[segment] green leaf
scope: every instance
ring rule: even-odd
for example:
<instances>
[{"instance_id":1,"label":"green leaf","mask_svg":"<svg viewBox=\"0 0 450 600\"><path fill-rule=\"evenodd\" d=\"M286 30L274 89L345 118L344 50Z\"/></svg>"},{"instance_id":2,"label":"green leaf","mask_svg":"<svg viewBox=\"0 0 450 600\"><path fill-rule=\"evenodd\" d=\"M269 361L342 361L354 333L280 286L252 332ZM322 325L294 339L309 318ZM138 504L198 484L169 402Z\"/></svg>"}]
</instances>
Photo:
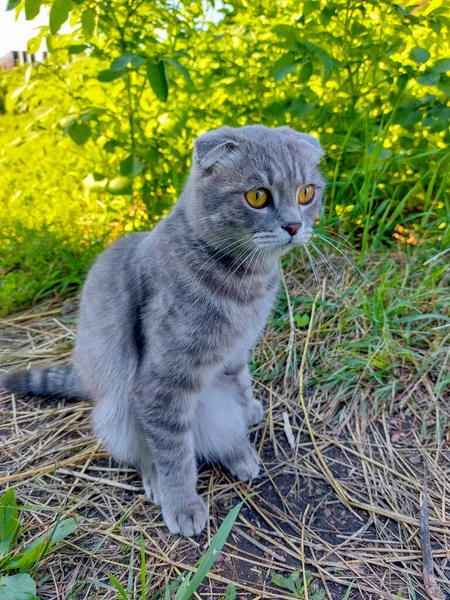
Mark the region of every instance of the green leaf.
<instances>
[{"instance_id":1,"label":"green leaf","mask_svg":"<svg viewBox=\"0 0 450 600\"><path fill-rule=\"evenodd\" d=\"M104 144L103 148L106 152L110 153L114 153L115 149L118 145L121 145L115 140L109 140Z\"/></svg>"},{"instance_id":2,"label":"green leaf","mask_svg":"<svg viewBox=\"0 0 450 600\"><path fill-rule=\"evenodd\" d=\"M417 81L421 84L427 86L432 86L437 84L440 78L440 77L439 73L433 72L426 72L425 74L420 77L417 78Z\"/></svg>"},{"instance_id":3,"label":"green leaf","mask_svg":"<svg viewBox=\"0 0 450 600\"><path fill-rule=\"evenodd\" d=\"M33 19L39 14L41 5L41 0L25 0L25 10L26 20L31 20Z\"/></svg>"},{"instance_id":4,"label":"green leaf","mask_svg":"<svg viewBox=\"0 0 450 600\"><path fill-rule=\"evenodd\" d=\"M450 96L450 78L445 76L446 75L441 76L441 78L437 85L438 89L443 92L448 96Z\"/></svg>"},{"instance_id":5,"label":"green leaf","mask_svg":"<svg viewBox=\"0 0 450 600\"><path fill-rule=\"evenodd\" d=\"M285 54L277 60L272 69L272 72L275 82L278 82L295 69L297 65L297 61L295 55L289 52Z\"/></svg>"},{"instance_id":6,"label":"green leaf","mask_svg":"<svg viewBox=\"0 0 450 600\"><path fill-rule=\"evenodd\" d=\"M235 585L231 584L227 585L225 600L236 600L237 596L237 593Z\"/></svg>"},{"instance_id":7,"label":"green leaf","mask_svg":"<svg viewBox=\"0 0 450 600\"><path fill-rule=\"evenodd\" d=\"M9 488L0 499L0 558L4 557L10 551L18 535L20 526L18 515L18 511L13 488Z\"/></svg>"},{"instance_id":8,"label":"green leaf","mask_svg":"<svg viewBox=\"0 0 450 600\"><path fill-rule=\"evenodd\" d=\"M98 76L98 80L101 82L111 82L122 77L126 72L126 69L125 69L118 71L112 71L108 70L104 70L99 73Z\"/></svg>"},{"instance_id":9,"label":"green leaf","mask_svg":"<svg viewBox=\"0 0 450 600\"><path fill-rule=\"evenodd\" d=\"M17 7L21 0L8 0L6 8L6 11L10 11L15 9Z\"/></svg>"},{"instance_id":10,"label":"green leaf","mask_svg":"<svg viewBox=\"0 0 450 600\"><path fill-rule=\"evenodd\" d=\"M293 116L298 117L302 117L310 114L315 106L315 102L308 102L302 97L295 100L291 105L288 110Z\"/></svg>"},{"instance_id":11,"label":"green leaf","mask_svg":"<svg viewBox=\"0 0 450 600\"><path fill-rule=\"evenodd\" d=\"M147 65L147 75L151 86L153 91L159 100L165 102L168 97L168 85L167 76L164 63L163 61L160 61L156 63L148 62Z\"/></svg>"},{"instance_id":12,"label":"green leaf","mask_svg":"<svg viewBox=\"0 0 450 600\"><path fill-rule=\"evenodd\" d=\"M49 531L37 538L27 546L22 552L7 563L6 568L11 569L19 568L22 569L27 569L41 559L43 555L47 553L51 547L60 542L78 529L78 523L72 516L52 526Z\"/></svg>"},{"instance_id":13,"label":"green leaf","mask_svg":"<svg viewBox=\"0 0 450 600\"><path fill-rule=\"evenodd\" d=\"M309 323L310 318L308 314L303 314L301 315L297 313L296 312L294 316L297 326L301 328L302 328L306 327Z\"/></svg>"},{"instance_id":14,"label":"green leaf","mask_svg":"<svg viewBox=\"0 0 450 600\"><path fill-rule=\"evenodd\" d=\"M432 70L435 73L444 73L450 70L450 58L444 58L439 60L433 65Z\"/></svg>"},{"instance_id":15,"label":"green leaf","mask_svg":"<svg viewBox=\"0 0 450 600\"><path fill-rule=\"evenodd\" d=\"M132 52L126 52L112 61L109 70L112 71L123 71L127 66L135 67L139 66L145 62L145 59L137 55Z\"/></svg>"},{"instance_id":16,"label":"green leaf","mask_svg":"<svg viewBox=\"0 0 450 600\"><path fill-rule=\"evenodd\" d=\"M298 29L292 25L282 24L278 24L272 28L272 31L282 38L286 39L295 40L298 36Z\"/></svg>"},{"instance_id":17,"label":"green leaf","mask_svg":"<svg viewBox=\"0 0 450 600\"><path fill-rule=\"evenodd\" d=\"M50 12L50 21L49 21L51 33L54 35L58 32L62 25L67 21L71 7L71 0L54 0Z\"/></svg>"},{"instance_id":18,"label":"green leaf","mask_svg":"<svg viewBox=\"0 0 450 600\"><path fill-rule=\"evenodd\" d=\"M298 79L299 83L303 83L308 82L312 75L313 69L312 63L310 62L306 62L308 63L303 64Z\"/></svg>"},{"instance_id":19,"label":"green leaf","mask_svg":"<svg viewBox=\"0 0 450 600\"><path fill-rule=\"evenodd\" d=\"M165 59L165 61L180 71L183 76L188 83L191 84L193 83L191 79L188 71L187 68L180 64L178 60L174 59Z\"/></svg>"},{"instance_id":20,"label":"green leaf","mask_svg":"<svg viewBox=\"0 0 450 600\"><path fill-rule=\"evenodd\" d=\"M419 46L415 46L412 50L410 54L410 58L415 61L415 62L420 64L425 62L429 59L430 55L429 51Z\"/></svg>"},{"instance_id":21,"label":"green leaf","mask_svg":"<svg viewBox=\"0 0 450 600\"><path fill-rule=\"evenodd\" d=\"M110 573L108 573L108 575L112 583L119 593L121 598L124 600L129 600L128 596L125 591L123 587L117 579Z\"/></svg>"},{"instance_id":22,"label":"green leaf","mask_svg":"<svg viewBox=\"0 0 450 600\"><path fill-rule=\"evenodd\" d=\"M179 589L174 600L188 600L198 588L207 574L224 545L244 503L245 502L241 502L229 512L219 529L213 538L207 551L200 560L196 571L187 589L181 595Z\"/></svg>"},{"instance_id":23,"label":"green leaf","mask_svg":"<svg viewBox=\"0 0 450 600\"><path fill-rule=\"evenodd\" d=\"M130 155L120 163L120 172L122 176L126 176L133 177L137 175L141 171L142 167L142 163L140 158Z\"/></svg>"},{"instance_id":24,"label":"green leaf","mask_svg":"<svg viewBox=\"0 0 450 600\"><path fill-rule=\"evenodd\" d=\"M42 40L42 36L43 35L39 34L38 35L28 40L27 45L27 52L30 54L35 54L39 49L41 45Z\"/></svg>"},{"instance_id":25,"label":"green leaf","mask_svg":"<svg viewBox=\"0 0 450 600\"><path fill-rule=\"evenodd\" d=\"M22 552L9 561L7 563L4 568L8 570L14 569L18 569L22 572L26 572L43 557L47 549L47 544L46 540L41 540L36 544L31 544Z\"/></svg>"},{"instance_id":26,"label":"green leaf","mask_svg":"<svg viewBox=\"0 0 450 600\"><path fill-rule=\"evenodd\" d=\"M86 38L90 38L93 34L95 29L95 11L89 7L88 9L84 10L81 16L81 21L83 32Z\"/></svg>"},{"instance_id":27,"label":"green leaf","mask_svg":"<svg viewBox=\"0 0 450 600\"><path fill-rule=\"evenodd\" d=\"M79 123L75 122L70 125L68 129L68 133L71 138L77 145L81 145L85 144L91 135L91 130L87 124L83 123Z\"/></svg>"},{"instance_id":28,"label":"green leaf","mask_svg":"<svg viewBox=\"0 0 450 600\"><path fill-rule=\"evenodd\" d=\"M78 44L74 45L70 45L68 47L67 46L69 55L80 54L84 52L88 46L85 44Z\"/></svg>"},{"instance_id":29,"label":"green leaf","mask_svg":"<svg viewBox=\"0 0 450 600\"><path fill-rule=\"evenodd\" d=\"M295 594L297 593L297 589L294 581L290 578L286 578L279 574L274 574L271 580L274 585L282 589L286 589Z\"/></svg>"},{"instance_id":30,"label":"green leaf","mask_svg":"<svg viewBox=\"0 0 450 600\"><path fill-rule=\"evenodd\" d=\"M314 13L316 10L320 9L320 1L318 0L305 0L303 9L303 13L305 16L309 16L309 15Z\"/></svg>"},{"instance_id":31,"label":"green leaf","mask_svg":"<svg viewBox=\"0 0 450 600\"><path fill-rule=\"evenodd\" d=\"M32 578L27 574L16 574L16 575L0 577L0 596L1 600L37 600L36 595L36 585Z\"/></svg>"},{"instance_id":32,"label":"green leaf","mask_svg":"<svg viewBox=\"0 0 450 600\"><path fill-rule=\"evenodd\" d=\"M127 177L121 176L123 177L117 177L109 181L108 185L108 189L112 194L119 195L128 194L132 192L131 180Z\"/></svg>"}]
</instances>

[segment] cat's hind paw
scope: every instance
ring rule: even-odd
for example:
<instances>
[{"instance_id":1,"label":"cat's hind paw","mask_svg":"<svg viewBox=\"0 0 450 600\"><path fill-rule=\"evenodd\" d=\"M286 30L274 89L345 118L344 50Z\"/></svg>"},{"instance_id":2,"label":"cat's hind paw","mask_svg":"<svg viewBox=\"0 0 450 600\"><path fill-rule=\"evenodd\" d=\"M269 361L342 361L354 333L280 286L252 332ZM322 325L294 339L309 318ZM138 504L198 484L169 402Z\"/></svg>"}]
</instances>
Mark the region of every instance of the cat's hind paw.
<instances>
[{"instance_id":1,"label":"cat's hind paw","mask_svg":"<svg viewBox=\"0 0 450 600\"><path fill-rule=\"evenodd\" d=\"M263 419L264 413L264 409L262 403L259 399L253 399L250 403L248 407L247 414L247 426L251 427L260 423Z\"/></svg>"},{"instance_id":2,"label":"cat's hind paw","mask_svg":"<svg viewBox=\"0 0 450 600\"><path fill-rule=\"evenodd\" d=\"M233 453L234 454L222 462L228 469L233 476L242 481L246 481L258 476L259 472L259 458L256 452L247 440L242 446Z\"/></svg>"}]
</instances>

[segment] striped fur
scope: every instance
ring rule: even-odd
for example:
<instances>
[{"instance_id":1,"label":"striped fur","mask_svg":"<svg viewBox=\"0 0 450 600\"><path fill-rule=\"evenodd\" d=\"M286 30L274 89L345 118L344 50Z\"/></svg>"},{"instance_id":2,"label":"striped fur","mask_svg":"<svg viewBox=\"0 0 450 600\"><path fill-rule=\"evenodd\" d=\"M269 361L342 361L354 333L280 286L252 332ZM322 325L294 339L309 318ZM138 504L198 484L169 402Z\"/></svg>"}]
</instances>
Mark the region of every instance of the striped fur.
<instances>
[{"instance_id":1,"label":"striped fur","mask_svg":"<svg viewBox=\"0 0 450 600\"><path fill-rule=\"evenodd\" d=\"M19 370L6 374L0 378L0 388L13 393L24 395L35 395L49 397L81 398L86 397L86 393L83 388L77 373L72 365L61 365L48 368L39 369Z\"/></svg>"},{"instance_id":2,"label":"striped fur","mask_svg":"<svg viewBox=\"0 0 450 600\"><path fill-rule=\"evenodd\" d=\"M324 183L318 167L322 152L318 141L288 128L269 129L260 125L235 129L224 127L196 139L192 173L173 211L149 233L132 234L113 243L96 261L83 288L73 369L9 374L3 384L21 393L43 393L87 396L94 400L93 422L95 430L115 458L138 466L148 496L161 505L163 516L171 532L189 536L202 531L209 511L196 490L198 459L220 462L240 479L251 479L259 473L258 458L247 438L248 427L262 418L262 404L253 397L248 364L249 354L267 322L279 283L278 258L290 249L307 241L320 208ZM261 187L268 188L274 201L261 210L250 207L245 198L245 191ZM300 206L296 198L300 187L315 184L316 196L308 206ZM302 226L292 237L285 227L294 222Z\"/></svg>"}]
</instances>

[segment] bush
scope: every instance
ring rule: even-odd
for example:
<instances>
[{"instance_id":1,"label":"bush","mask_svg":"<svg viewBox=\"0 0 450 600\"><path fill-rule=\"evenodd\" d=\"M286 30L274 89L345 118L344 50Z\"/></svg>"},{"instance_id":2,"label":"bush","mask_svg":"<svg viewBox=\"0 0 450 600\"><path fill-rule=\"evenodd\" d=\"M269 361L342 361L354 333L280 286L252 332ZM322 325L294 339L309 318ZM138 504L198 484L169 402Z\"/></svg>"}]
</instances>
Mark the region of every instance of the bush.
<instances>
[{"instance_id":1,"label":"bush","mask_svg":"<svg viewBox=\"0 0 450 600\"><path fill-rule=\"evenodd\" d=\"M277 6L267 0L227 2L219 7L197 1L186 3L108 0L100 5L86 0L42 2L50 7L50 21L29 44L29 52L35 52L45 38L52 54L46 62L2 76L8 91L5 104L9 115L0 117L0 135L7 144L1 155L0 201L5 205L7 239L0 251L14 271L6 273L6 285L14 288L18 272L29 273L24 259L15 262L14 255L20 255L11 235L19 223L52 247L56 257L68 242L70 248L94 245L94 254L101 244L122 232L150 227L168 211L180 192L188 172L193 139L204 130L225 124L236 126L258 122L270 126L287 125L319 135L329 157L323 166L330 183L323 223L335 229L342 228L361 252L381 249L396 239L406 245L425 243L440 250L448 247L450 205L447 187L449 168L448 96L450 91L449 22L444 0L403 7L390 1L358 3L352 0L287 2ZM31 17L42 5L38 2L10 0L10 7ZM57 33L68 18L74 30L70 35ZM29 302L35 296L25 293L9 306Z\"/></svg>"}]
</instances>

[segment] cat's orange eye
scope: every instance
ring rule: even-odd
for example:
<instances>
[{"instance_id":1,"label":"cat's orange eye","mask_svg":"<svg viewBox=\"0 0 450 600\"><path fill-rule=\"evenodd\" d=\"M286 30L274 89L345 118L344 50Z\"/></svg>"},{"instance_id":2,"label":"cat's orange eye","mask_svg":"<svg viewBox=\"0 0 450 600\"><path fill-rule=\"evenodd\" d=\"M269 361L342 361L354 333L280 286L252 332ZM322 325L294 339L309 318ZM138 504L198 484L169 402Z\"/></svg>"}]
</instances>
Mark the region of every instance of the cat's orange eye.
<instances>
[{"instance_id":1,"label":"cat's orange eye","mask_svg":"<svg viewBox=\"0 0 450 600\"><path fill-rule=\"evenodd\" d=\"M313 200L315 194L315 190L314 186L310 184L300 189L298 193L298 202L303 205L305 205L309 203Z\"/></svg>"},{"instance_id":2,"label":"cat's orange eye","mask_svg":"<svg viewBox=\"0 0 450 600\"><path fill-rule=\"evenodd\" d=\"M270 198L270 193L262 187L258 189L250 190L245 193L245 197L247 201L252 207L257 208L261 208L265 206L269 202Z\"/></svg>"}]
</instances>

